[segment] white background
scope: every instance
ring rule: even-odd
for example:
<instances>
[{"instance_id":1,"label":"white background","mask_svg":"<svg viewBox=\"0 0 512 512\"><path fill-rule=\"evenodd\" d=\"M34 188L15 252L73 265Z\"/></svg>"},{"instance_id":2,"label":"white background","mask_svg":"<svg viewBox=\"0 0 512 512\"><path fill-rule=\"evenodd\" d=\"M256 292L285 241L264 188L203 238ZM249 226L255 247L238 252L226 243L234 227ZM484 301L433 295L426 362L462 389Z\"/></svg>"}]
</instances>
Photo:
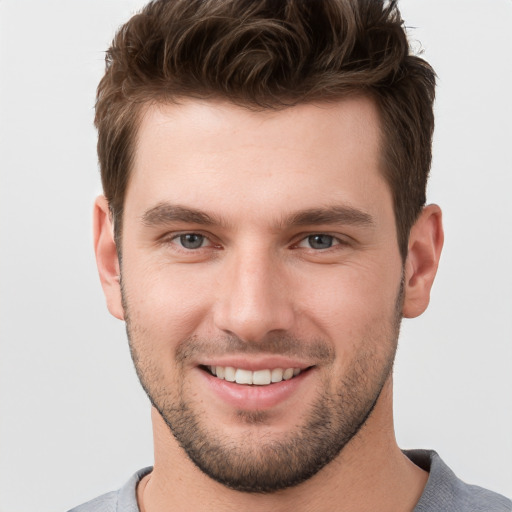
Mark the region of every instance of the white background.
<instances>
[{"instance_id":1,"label":"white background","mask_svg":"<svg viewBox=\"0 0 512 512\"><path fill-rule=\"evenodd\" d=\"M124 325L108 316L97 277L91 243L91 205L100 189L95 150L96 135L92 125L95 88L103 69L103 56L117 26L143 4L134 0L0 0L0 480L0 512L61 511L99 494L119 487L135 470L153 462L149 406L135 376L125 340ZM435 146L429 201L441 204L445 214L446 245L430 308L421 318L404 322L396 370L396 433L402 448L435 448L461 478L512 496L512 148L512 37L512 2L508 0L401 0L402 12L413 38L419 40L439 76Z\"/></svg>"}]
</instances>

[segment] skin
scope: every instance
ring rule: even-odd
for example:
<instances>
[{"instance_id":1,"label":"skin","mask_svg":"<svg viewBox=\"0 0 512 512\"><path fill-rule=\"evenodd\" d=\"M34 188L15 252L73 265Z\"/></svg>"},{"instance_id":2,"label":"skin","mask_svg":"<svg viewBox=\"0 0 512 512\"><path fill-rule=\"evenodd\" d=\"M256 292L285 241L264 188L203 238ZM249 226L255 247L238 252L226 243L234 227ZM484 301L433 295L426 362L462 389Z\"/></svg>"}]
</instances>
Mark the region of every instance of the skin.
<instances>
[{"instance_id":1,"label":"skin","mask_svg":"<svg viewBox=\"0 0 512 512\"><path fill-rule=\"evenodd\" d=\"M306 423L321 396L351 395L343 385L366 360L363 381L352 392L375 406L365 423L335 458L302 484L265 495L232 490L199 471L176 440L158 410L152 409L156 461L153 472L138 485L138 499L142 511L195 510L353 510L411 511L420 497L428 475L407 459L398 448L393 431L391 369L398 333L397 316L416 317L426 309L443 242L440 208L432 204L424 209L411 231L407 261L403 262L399 254L391 193L379 167L380 128L376 107L368 98L358 97L320 105L305 104L279 111L253 112L222 101L184 100L178 104L150 106L139 129L135 161L126 196L122 240L122 275L105 198L99 197L95 206L95 246L99 271L110 312L119 319L128 319L132 350L139 375L160 410L181 398L200 420L200 425L210 439L234 442L250 462L268 442L289 440ZM213 390L199 365L237 361L237 366L264 364L281 355L271 354L272 342L280 337L296 340L285 355L295 363L312 368L286 398L268 406L255 399L246 408L234 406ZM335 208L345 214L331 219L307 218L296 224L298 212ZM214 220L209 224L174 214L176 205L205 212ZM183 233L196 233L206 236L204 246L190 251L179 244ZM311 247L309 236L317 234L333 236L333 246L322 250ZM309 350L317 343L326 350L326 358ZM235 337L240 341L235 354L226 340ZM195 340L202 342L187 355Z\"/></svg>"}]
</instances>

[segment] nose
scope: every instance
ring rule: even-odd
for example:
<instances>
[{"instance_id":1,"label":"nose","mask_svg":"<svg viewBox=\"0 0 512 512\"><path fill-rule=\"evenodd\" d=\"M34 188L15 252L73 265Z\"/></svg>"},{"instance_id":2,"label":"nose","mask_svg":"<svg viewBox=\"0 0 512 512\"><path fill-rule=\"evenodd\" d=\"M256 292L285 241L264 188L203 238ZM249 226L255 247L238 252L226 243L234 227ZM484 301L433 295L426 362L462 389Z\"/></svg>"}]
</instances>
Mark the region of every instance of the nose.
<instances>
[{"instance_id":1,"label":"nose","mask_svg":"<svg viewBox=\"0 0 512 512\"><path fill-rule=\"evenodd\" d=\"M219 283L214 318L216 328L233 335L247 342L257 342L264 339L268 334L280 331L289 331L294 323L294 309L285 264L277 258L270 255L252 251L251 254L235 254L225 260Z\"/></svg>"}]
</instances>

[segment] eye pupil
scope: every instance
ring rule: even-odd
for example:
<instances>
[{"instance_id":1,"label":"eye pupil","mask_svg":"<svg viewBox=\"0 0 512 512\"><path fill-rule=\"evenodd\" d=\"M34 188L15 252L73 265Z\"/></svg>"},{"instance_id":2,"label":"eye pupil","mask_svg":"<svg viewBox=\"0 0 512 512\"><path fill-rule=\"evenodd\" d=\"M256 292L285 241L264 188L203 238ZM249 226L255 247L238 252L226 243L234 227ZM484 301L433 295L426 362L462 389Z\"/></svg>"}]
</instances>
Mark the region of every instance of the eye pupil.
<instances>
[{"instance_id":1,"label":"eye pupil","mask_svg":"<svg viewBox=\"0 0 512 512\"><path fill-rule=\"evenodd\" d=\"M333 244L333 237L329 235L321 234L316 234L308 237L308 241L310 245L313 249L325 249L330 248Z\"/></svg>"},{"instance_id":2,"label":"eye pupil","mask_svg":"<svg viewBox=\"0 0 512 512\"><path fill-rule=\"evenodd\" d=\"M204 236L199 234L194 233L185 234L180 236L180 242L183 247L187 249L196 249L202 246L204 240Z\"/></svg>"}]
</instances>

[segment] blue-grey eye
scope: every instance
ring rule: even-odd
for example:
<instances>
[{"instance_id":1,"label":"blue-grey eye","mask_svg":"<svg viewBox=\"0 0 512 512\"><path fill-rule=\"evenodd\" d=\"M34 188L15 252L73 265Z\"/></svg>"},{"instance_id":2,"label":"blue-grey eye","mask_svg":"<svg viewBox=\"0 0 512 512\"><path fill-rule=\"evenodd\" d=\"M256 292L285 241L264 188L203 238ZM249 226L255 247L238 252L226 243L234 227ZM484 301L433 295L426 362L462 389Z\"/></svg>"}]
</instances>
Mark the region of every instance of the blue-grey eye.
<instances>
[{"instance_id":1,"label":"blue-grey eye","mask_svg":"<svg viewBox=\"0 0 512 512\"><path fill-rule=\"evenodd\" d=\"M189 249L197 249L203 246L205 240L205 236L195 233L188 233L179 236L180 243L184 248Z\"/></svg>"},{"instance_id":2,"label":"blue-grey eye","mask_svg":"<svg viewBox=\"0 0 512 512\"><path fill-rule=\"evenodd\" d=\"M322 234L313 234L315 235L310 235L307 239L309 246L314 249L327 249L333 246L334 241L334 237L330 235Z\"/></svg>"}]
</instances>

